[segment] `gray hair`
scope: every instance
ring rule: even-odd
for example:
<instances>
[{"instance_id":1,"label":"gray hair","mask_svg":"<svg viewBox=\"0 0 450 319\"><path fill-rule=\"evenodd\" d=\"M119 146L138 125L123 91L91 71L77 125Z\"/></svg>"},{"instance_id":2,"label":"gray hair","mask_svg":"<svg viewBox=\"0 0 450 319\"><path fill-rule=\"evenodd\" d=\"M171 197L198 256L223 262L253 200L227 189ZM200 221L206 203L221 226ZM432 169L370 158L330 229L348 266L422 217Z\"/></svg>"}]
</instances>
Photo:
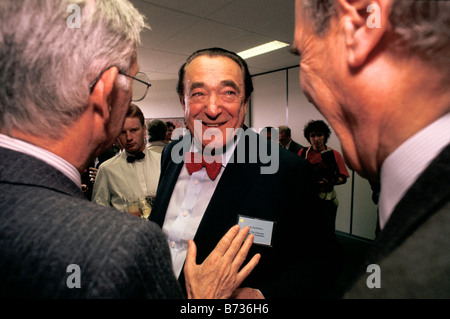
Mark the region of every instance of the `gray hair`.
<instances>
[{"instance_id":1,"label":"gray hair","mask_svg":"<svg viewBox=\"0 0 450 319\"><path fill-rule=\"evenodd\" d=\"M303 0L303 8L305 12L308 20L313 21L314 32L319 35L324 35L328 29L331 17L335 15L335 0Z\"/></svg>"},{"instance_id":2,"label":"gray hair","mask_svg":"<svg viewBox=\"0 0 450 319\"><path fill-rule=\"evenodd\" d=\"M76 121L86 108L90 93L89 86L102 71L113 65L123 72L127 72L136 61L136 48L140 41L140 33L146 26L143 16L126 0L1 0L0 5L0 129L8 134L14 129L40 137L60 138L63 129L69 127ZM70 27L68 21L72 13L69 9L69 5L77 5L80 9L80 28ZM118 80L117 84L122 86L126 83L126 89L130 89L129 81Z\"/></svg>"},{"instance_id":3,"label":"gray hair","mask_svg":"<svg viewBox=\"0 0 450 319\"><path fill-rule=\"evenodd\" d=\"M410 54L414 54L431 64L443 70L449 70L450 42L448 41L450 32L450 1L424 1L394 0L389 18L392 27L391 31L395 39L395 43L390 49L397 53ZM325 35L328 29L331 17L336 14L335 0L304 0L303 5L307 18L313 21L314 30L319 35Z\"/></svg>"}]
</instances>

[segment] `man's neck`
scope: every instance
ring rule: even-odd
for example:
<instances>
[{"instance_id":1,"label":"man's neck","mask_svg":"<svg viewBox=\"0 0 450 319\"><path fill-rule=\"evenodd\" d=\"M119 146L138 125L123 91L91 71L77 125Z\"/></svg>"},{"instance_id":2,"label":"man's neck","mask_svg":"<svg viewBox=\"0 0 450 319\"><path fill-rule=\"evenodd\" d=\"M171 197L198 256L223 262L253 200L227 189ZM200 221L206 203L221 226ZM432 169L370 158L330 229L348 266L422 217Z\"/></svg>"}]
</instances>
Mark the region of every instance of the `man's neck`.
<instances>
[{"instance_id":1,"label":"man's neck","mask_svg":"<svg viewBox=\"0 0 450 319\"><path fill-rule=\"evenodd\" d=\"M72 165L81 173L87 166L91 158L92 150L88 149L88 145L83 144L81 139L74 139L69 135L64 135L64 133L60 139L53 139L48 137L31 135L17 130L11 130L9 136L27 142L50 152L60 157ZM86 150L83 152L76 150Z\"/></svg>"},{"instance_id":2,"label":"man's neck","mask_svg":"<svg viewBox=\"0 0 450 319\"><path fill-rule=\"evenodd\" d=\"M136 155L140 153L144 152L145 148L146 150L146 145L144 144L139 150L131 152L127 150L126 151L127 155L135 156Z\"/></svg>"},{"instance_id":3,"label":"man's neck","mask_svg":"<svg viewBox=\"0 0 450 319\"><path fill-rule=\"evenodd\" d=\"M408 77L399 77L398 82L404 85L395 85L395 91L390 94L385 94L391 97L389 101L390 104L382 120L380 130L380 141L381 141L378 163L382 163L386 157L393 152L409 138L429 125L450 112L450 90L445 85L445 80L437 73L434 78L430 78L430 72L420 72L419 65Z\"/></svg>"},{"instance_id":4,"label":"man's neck","mask_svg":"<svg viewBox=\"0 0 450 319\"><path fill-rule=\"evenodd\" d=\"M353 161L353 168L363 176L374 180L378 179L381 166L385 159L409 138L450 111L450 93L445 74L447 70L430 70L431 66L415 57L406 58L388 53L381 55L375 59L363 70L355 75L351 87L354 94L350 109L352 119L340 128L338 135L345 152L345 156ZM369 88L364 85L368 82L372 83ZM358 112L362 104L364 112Z\"/></svg>"}]
</instances>

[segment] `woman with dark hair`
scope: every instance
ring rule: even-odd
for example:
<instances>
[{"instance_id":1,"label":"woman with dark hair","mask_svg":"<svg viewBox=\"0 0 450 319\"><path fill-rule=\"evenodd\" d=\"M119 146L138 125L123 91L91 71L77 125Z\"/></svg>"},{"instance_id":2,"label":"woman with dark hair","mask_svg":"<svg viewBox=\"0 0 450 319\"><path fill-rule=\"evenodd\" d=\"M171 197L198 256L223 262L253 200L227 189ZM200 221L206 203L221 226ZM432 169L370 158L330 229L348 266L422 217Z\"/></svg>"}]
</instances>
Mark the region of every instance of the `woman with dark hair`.
<instances>
[{"instance_id":1,"label":"woman with dark hair","mask_svg":"<svg viewBox=\"0 0 450 319\"><path fill-rule=\"evenodd\" d=\"M304 132L305 137L312 146L300 148L298 155L308 160L314 167L315 180L316 180L320 198L323 200L329 216L329 227L333 227L333 232L335 227L335 221L338 205L339 205L334 188L335 185L345 184L349 175L341 155L336 150L329 148L326 144L331 133L331 131L326 123L321 120L311 120L305 125Z\"/></svg>"}]
</instances>

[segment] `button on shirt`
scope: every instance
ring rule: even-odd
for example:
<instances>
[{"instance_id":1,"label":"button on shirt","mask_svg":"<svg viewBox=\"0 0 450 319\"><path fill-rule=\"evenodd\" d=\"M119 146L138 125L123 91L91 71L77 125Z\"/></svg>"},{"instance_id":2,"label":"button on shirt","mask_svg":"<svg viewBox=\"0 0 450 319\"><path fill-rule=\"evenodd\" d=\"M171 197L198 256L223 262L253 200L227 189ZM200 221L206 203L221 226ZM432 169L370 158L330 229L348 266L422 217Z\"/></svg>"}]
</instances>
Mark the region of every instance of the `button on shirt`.
<instances>
[{"instance_id":1,"label":"button on shirt","mask_svg":"<svg viewBox=\"0 0 450 319\"><path fill-rule=\"evenodd\" d=\"M213 181L209 178L204 167L190 176L184 164L173 191L171 199L169 203L163 227L163 231L168 237L168 241L171 253L175 276L179 277L185 261L187 250L187 244L188 240L193 239L196 233L203 216L229 160L233 153L240 135L233 146L228 148L226 152L222 155L222 167L217 178ZM190 152L200 152L196 146L192 143Z\"/></svg>"}]
</instances>

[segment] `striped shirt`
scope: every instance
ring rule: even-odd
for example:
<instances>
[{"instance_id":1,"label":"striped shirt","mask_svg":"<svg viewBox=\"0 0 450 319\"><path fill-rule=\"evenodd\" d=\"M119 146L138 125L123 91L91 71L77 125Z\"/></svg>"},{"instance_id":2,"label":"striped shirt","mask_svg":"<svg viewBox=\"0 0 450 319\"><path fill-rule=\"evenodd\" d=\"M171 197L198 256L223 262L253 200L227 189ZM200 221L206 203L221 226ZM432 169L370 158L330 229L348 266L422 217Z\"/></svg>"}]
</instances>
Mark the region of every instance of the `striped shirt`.
<instances>
[{"instance_id":1,"label":"striped shirt","mask_svg":"<svg viewBox=\"0 0 450 319\"><path fill-rule=\"evenodd\" d=\"M414 183L420 175L429 165L432 161L450 142L450 112L411 137L386 158L381 168L381 188L379 204L380 226L383 229L396 206L407 191Z\"/></svg>"}]
</instances>

